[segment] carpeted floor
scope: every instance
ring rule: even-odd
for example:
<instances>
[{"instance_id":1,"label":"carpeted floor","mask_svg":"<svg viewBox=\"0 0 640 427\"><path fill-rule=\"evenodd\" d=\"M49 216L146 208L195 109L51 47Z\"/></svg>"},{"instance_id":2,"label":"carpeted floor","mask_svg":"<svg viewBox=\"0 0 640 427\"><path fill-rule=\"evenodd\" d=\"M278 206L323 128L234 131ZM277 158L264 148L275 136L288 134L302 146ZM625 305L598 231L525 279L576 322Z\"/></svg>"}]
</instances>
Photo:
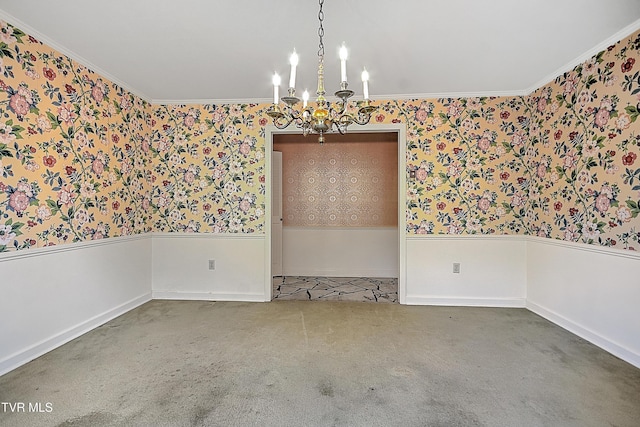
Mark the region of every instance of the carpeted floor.
<instances>
[{"instance_id":1,"label":"carpeted floor","mask_svg":"<svg viewBox=\"0 0 640 427\"><path fill-rule=\"evenodd\" d=\"M147 303L0 378L0 402L32 404L43 412L0 412L0 426L447 426L600 426L637 427L640 419L640 370L524 309L412 306L342 302L277 301L269 303L250 303L158 300Z\"/></svg>"},{"instance_id":2,"label":"carpeted floor","mask_svg":"<svg viewBox=\"0 0 640 427\"><path fill-rule=\"evenodd\" d=\"M396 278L385 278L349 277L343 278L337 277L280 276L273 277L273 300L341 301L398 303L398 282Z\"/></svg>"}]
</instances>

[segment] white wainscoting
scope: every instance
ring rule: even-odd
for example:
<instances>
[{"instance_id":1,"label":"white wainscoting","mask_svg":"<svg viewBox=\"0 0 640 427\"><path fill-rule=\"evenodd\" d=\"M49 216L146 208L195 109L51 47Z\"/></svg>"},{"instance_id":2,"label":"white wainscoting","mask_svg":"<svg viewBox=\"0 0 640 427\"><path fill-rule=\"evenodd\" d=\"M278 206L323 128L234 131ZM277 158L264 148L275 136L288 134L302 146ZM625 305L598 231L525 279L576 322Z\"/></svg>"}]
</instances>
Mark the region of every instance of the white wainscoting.
<instances>
[{"instance_id":1,"label":"white wainscoting","mask_svg":"<svg viewBox=\"0 0 640 427\"><path fill-rule=\"evenodd\" d=\"M87 332L151 299L150 253L151 243L150 235L139 235L26 250L0 254L0 273L2 294L0 303L0 375L5 373Z\"/></svg>"},{"instance_id":2,"label":"white wainscoting","mask_svg":"<svg viewBox=\"0 0 640 427\"><path fill-rule=\"evenodd\" d=\"M342 277L398 277L398 261L399 247L398 228L386 228L324 227L320 228L310 227L283 227L283 275L288 276L319 276Z\"/></svg>"},{"instance_id":3,"label":"white wainscoting","mask_svg":"<svg viewBox=\"0 0 640 427\"><path fill-rule=\"evenodd\" d=\"M264 235L203 234L175 233L154 233L152 240L152 286L154 299L184 299L246 301L270 301L270 295L265 284L267 254ZM215 260L215 270L209 270L209 260Z\"/></svg>"},{"instance_id":4,"label":"white wainscoting","mask_svg":"<svg viewBox=\"0 0 640 427\"><path fill-rule=\"evenodd\" d=\"M407 236L406 304L413 304L500 307L524 307L526 299L526 238L522 236L462 236L440 235L418 236ZM453 263L460 263L460 273L453 273Z\"/></svg>"},{"instance_id":5,"label":"white wainscoting","mask_svg":"<svg viewBox=\"0 0 640 427\"><path fill-rule=\"evenodd\" d=\"M640 254L634 252L534 237L528 237L527 308L532 311L640 368Z\"/></svg>"}]
</instances>

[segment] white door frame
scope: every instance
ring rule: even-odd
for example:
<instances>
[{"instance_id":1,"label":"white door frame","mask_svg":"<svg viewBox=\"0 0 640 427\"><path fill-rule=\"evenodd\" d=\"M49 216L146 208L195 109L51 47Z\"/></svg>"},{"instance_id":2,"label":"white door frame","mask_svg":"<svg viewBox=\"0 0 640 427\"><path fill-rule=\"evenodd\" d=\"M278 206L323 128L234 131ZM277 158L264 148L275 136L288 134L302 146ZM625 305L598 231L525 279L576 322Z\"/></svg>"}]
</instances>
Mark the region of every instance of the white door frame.
<instances>
[{"instance_id":1,"label":"white door frame","mask_svg":"<svg viewBox=\"0 0 640 427\"><path fill-rule=\"evenodd\" d=\"M274 202L273 198L274 194L273 188L279 186L279 200L279 215L273 216L271 218L271 261L272 259L271 267L272 269L271 276L283 276L283 214L282 210L283 206L282 193L282 153L271 150L271 156L272 160L271 164L272 180L273 178L273 172L278 172L274 170L274 157L279 159L280 166L279 175L280 183L272 181L270 186L272 198L270 199L272 204L271 209L271 213L274 214ZM275 262L274 264L274 249L280 252L278 257L276 253ZM274 245L274 241L279 240L279 245ZM275 209L275 214L278 214L278 209ZM278 230L279 228L279 236L277 236ZM276 199L276 208L278 208ZM274 232L274 227L276 228L275 233ZM279 257L279 262L276 261Z\"/></svg>"},{"instance_id":2,"label":"white door frame","mask_svg":"<svg viewBox=\"0 0 640 427\"><path fill-rule=\"evenodd\" d=\"M398 132L398 138L398 263L398 296L400 304L406 304L406 208L407 204L406 157L406 125L402 123L395 124L369 124L352 129L352 133L367 133ZM272 301L271 248L271 204L272 182L271 176L273 141L273 134L300 134L299 130L295 128L279 130L273 125L267 125L265 129L265 301ZM315 138L312 134L308 138Z\"/></svg>"}]
</instances>

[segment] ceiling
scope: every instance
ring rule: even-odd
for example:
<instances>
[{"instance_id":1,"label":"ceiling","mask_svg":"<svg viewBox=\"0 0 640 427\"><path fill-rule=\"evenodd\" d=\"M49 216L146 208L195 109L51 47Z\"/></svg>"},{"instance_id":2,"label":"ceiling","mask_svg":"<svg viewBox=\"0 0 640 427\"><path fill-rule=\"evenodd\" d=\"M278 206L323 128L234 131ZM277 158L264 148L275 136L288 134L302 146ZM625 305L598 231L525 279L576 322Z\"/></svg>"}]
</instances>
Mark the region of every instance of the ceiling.
<instances>
[{"instance_id":1,"label":"ceiling","mask_svg":"<svg viewBox=\"0 0 640 427\"><path fill-rule=\"evenodd\" d=\"M453 96L524 94L549 81L602 48L640 28L640 0L448 0L408 0L392 2L388 0L325 0L325 72L328 92L337 91L339 83L338 47L344 41L349 49L348 74L351 88L361 95L362 89L358 78L363 67L371 73L370 90L372 99ZM271 76L275 70L288 82L288 57L295 46L300 58L298 73L298 96L305 87L315 93L318 40L318 3L311 0L225 0L118 0L98 1L76 0L0 0L0 17L15 25L145 99L158 103L268 101L272 93Z\"/></svg>"}]
</instances>

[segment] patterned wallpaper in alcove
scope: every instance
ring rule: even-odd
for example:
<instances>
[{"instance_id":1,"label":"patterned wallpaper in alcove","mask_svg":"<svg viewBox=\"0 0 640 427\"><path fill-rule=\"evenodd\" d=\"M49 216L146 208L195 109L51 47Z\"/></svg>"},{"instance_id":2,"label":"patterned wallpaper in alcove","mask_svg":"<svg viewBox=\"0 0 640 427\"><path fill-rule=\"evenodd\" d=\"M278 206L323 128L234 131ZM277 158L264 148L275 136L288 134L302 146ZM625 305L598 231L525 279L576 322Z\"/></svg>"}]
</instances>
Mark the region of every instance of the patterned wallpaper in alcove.
<instances>
[{"instance_id":1,"label":"patterned wallpaper in alcove","mask_svg":"<svg viewBox=\"0 0 640 427\"><path fill-rule=\"evenodd\" d=\"M388 227L397 226L398 197L397 136L395 141L359 142L327 142L323 145L300 136L298 142L286 142L278 143L278 134L274 140L274 150L283 152L283 217L285 226L311 227L319 226L366 227Z\"/></svg>"}]
</instances>

